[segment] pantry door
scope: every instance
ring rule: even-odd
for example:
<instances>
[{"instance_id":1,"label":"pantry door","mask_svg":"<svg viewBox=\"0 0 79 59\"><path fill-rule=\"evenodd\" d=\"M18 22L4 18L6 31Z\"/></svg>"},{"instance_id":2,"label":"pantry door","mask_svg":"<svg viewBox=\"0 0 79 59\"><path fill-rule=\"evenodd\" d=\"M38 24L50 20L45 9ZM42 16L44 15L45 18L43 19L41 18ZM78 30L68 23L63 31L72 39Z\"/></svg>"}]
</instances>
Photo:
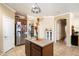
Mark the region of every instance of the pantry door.
<instances>
[{"instance_id":1,"label":"pantry door","mask_svg":"<svg viewBox=\"0 0 79 59\"><path fill-rule=\"evenodd\" d=\"M14 20L9 17L4 16L3 19L3 41L4 45L3 43L4 48L4 52L8 51L9 50L14 47Z\"/></svg>"}]
</instances>

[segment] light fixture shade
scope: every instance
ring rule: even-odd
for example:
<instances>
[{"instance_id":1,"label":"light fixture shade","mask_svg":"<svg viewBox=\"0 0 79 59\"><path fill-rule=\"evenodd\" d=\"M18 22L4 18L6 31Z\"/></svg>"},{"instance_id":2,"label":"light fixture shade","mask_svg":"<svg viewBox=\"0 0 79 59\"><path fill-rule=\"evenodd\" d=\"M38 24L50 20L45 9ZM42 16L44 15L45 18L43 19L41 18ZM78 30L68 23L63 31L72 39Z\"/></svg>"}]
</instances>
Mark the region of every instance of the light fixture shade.
<instances>
[{"instance_id":1,"label":"light fixture shade","mask_svg":"<svg viewBox=\"0 0 79 59\"><path fill-rule=\"evenodd\" d=\"M32 7L31 12L37 14L41 12L41 10L37 3L35 3Z\"/></svg>"}]
</instances>

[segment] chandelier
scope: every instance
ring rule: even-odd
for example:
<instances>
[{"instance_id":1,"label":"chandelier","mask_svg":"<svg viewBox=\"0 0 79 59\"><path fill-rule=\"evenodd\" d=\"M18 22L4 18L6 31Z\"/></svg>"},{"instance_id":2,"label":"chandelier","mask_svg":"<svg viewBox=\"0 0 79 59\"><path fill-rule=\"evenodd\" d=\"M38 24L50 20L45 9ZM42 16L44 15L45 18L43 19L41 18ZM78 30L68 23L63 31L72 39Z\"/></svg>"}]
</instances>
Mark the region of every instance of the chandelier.
<instances>
[{"instance_id":1,"label":"chandelier","mask_svg":"<svg viewBox=\"0 0 79 59\"><path fill-rule=\"evenodd\" d=\"M41 12L41 10L37 3L35 3L32 7L31 12L37 14Z\"/></svg>"}]
</instances>

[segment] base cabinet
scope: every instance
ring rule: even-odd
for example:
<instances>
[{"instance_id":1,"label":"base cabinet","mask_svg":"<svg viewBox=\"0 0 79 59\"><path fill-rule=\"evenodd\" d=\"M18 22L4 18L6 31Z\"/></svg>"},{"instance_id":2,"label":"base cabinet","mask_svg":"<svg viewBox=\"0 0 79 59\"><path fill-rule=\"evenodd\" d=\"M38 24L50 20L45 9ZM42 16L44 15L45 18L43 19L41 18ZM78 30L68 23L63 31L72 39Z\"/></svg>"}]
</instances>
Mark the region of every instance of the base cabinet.
<instances>
[{"instance_id":1,"label":"base cabinet","mask_svg":"<svg viewBox=\"0 0 79 59\"><path fill-rule=\"evenodd\" d=\"M38 46L33 43L31 43L31 56L40 56L41 54L41 52L42 48Z\"/></svg>"},{"instance_id":2,"label":"base cabinet","mask_svg":"<svg viewBox=\"0 0 79 59\"><path fill-rule=\"evenodd\" d=\"M79 46L79 36L77 35L72 35L71 38L71 44L77 46Z\"/></svg>"},{"instance_id":3,"label":"base cabinet","mask_svg":"<svg viewBox=\"0 0 79 59\"><path fill-rule=\"evenodd\" d=\"M53 56L53 43L50 44L43 47L41 47L35 44L34 43L27 40L26 39L25 46L25 50L26 56Z\"/></svg>"},{"instance_id":4,"label":"base cabinet","mask_svg":"<svg viewBox=\"0 0 79 59\"><path fill-rule=\"evenodd\" d=\"M25 54L28 56L30 56L30 45L31 45L30 41L26 40L25 43Z\"/></svg>"}]
</instances>

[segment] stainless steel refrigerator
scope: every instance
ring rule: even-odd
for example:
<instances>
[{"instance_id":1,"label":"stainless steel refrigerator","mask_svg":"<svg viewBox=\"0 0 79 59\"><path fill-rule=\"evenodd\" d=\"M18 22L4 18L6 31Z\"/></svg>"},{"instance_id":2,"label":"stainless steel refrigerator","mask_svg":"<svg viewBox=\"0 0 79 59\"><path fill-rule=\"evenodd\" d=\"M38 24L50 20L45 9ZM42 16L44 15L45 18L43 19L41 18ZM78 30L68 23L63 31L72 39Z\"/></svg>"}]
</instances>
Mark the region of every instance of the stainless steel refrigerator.
<instances>
[{"instance_id":1,"label":"stainless steel refrigerator","mask_svg":"<svg viewBox=\"0 0 79 59\"><path fill-rule=\"evenodd\" d=\"M25 39L23 38L27 37L26 30L25 32L26 28L26 25L22 25L21 22L17 22L15 26L15 45L21 45L25 43Z\"/></svg>"}]
</instances>

